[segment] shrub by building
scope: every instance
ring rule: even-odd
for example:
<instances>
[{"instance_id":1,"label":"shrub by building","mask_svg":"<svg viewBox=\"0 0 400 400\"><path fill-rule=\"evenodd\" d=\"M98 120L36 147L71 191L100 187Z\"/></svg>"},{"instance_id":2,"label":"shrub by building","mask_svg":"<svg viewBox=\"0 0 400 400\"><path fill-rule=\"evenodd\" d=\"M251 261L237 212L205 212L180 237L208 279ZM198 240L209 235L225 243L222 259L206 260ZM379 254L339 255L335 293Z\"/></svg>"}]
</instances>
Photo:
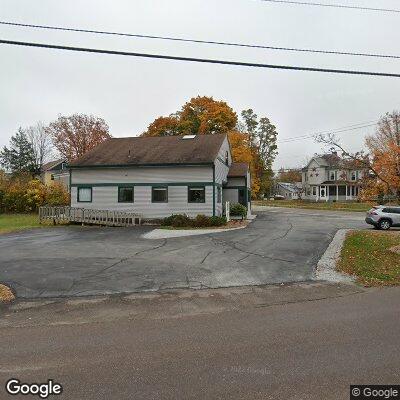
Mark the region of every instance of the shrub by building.
<instances>
[{"instance_id":1,"label":"shrub by building","mask_svg":"<svg viewBox=\"0 0 400 400\"><path fill-rule=\"evenodd\" d=\"M200 214L193 218L191 218L184 214L176 214L170 216L163 219L161 223L162 226L169 226L178 228L185 227L201 228L202 227L213 227L224 226L227 222L225 217L218 216L214 216L210 217L202 214Z\"/></svg>"}]
</instances>

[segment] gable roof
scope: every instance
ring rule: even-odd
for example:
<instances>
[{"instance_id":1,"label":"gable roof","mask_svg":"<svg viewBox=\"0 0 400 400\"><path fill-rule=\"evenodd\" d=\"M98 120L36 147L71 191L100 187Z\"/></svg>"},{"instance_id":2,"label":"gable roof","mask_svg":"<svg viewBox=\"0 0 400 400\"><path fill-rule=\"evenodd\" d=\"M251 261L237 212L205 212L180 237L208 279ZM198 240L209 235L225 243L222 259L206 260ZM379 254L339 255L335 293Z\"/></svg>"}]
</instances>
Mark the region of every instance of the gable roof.
<instances>
[{"instance_id":1,"label":"gable roof","mask_svg":"<svg viewBox=\"0 0 400 400\"><path fill-rule=\"evenodd\" d=\"M320 155L315 155L309 162L301 171L307 171L312 161L315 161L320 167L349 169L356 168L364 168L360 164L352 160L341 157L336 153L330 153L326 154Z\"/></svg>"},{"instance_id":2,"label":"gable roof","mask_svg":"<svg viewBox=\"0 0 400 400\"><path fill-rule=\"evenodd\" d=\"M209 164L214 162L227 135L198 135L193 138L186 139L182 136L152 137L142 137L110 138L68 165L72 167L101 166L159 165L162 164Z\"/></svg>"},{"instance_id":3,"label":"gable roof","mask_svg":"<svg viewBox=\"0 0 400 400\"><path fill-rule=\"evenodd\" d=\"M322 159L323 159L327 166L331 167L335 167L340 165L342 161L342 158L335 153L331 153L329 154L325 154L320 157Z\"/></svg>"},{"instance_id":4,"label":"gable roof","mask_svg":"<svg viewBox=\"0 0 400 400\"><path fill-rule=\"evenodd\" d=\"M228 175L228 177L246 177L248 172L248 164L246 163L232 163L229 170Z\"/></svg>"},{"instance_id":5,"label":"gable roof","mask_svg":"<svg viewBox=\"0 0 400 400\"><path fill-rule=\"evenodd\" d=\"M301 187L301 183L293 183L281 182L277 182L277 185L286 190L293 193L297 193Z\"/></svg>"},{"instance_id":6,"label":"gable roof","mask_svg":"<svg viewBox=\"0 0 400 400\"><path fill-rule=\"evenodd\" d=\"M42 165L42 169L41 167L42 172L48 171L53 169L55 167L63 162L65 162L65 160L61 159L57 159L59 160L50 161Z\"/></svg>"}]
</instances>

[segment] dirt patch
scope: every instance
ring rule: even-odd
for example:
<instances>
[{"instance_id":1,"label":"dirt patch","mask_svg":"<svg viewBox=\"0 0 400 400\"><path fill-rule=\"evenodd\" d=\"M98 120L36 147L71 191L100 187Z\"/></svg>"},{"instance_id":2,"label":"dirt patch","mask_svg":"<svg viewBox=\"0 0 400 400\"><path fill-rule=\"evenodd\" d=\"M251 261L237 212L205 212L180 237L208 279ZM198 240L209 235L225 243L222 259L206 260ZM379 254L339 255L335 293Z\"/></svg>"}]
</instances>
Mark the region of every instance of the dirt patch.
<instances>
[{"instance_id":1,"label":"dirt patch","mask_svg":"<svg viewBox=\"0 0 400 400\"><path fill-rule=\"evenodd\" d=\"M391 251L397 254L400 254L400 245L396 246L395 246L391 248L390 247L390 251Z\"/></svg>"},{"instance_id":2,"label":"dirt patch","mask_svg":"<svg viewBox=\"0 0 400 400\"><path fill-rule=\"evenodd\" d=\"M228 222L227 221L226 227L229 228L235 228L239 227L246 226L248 225L250 221L248 220L232 220Z\"/></svg>"},{"instance_id":3,"label":"dirt patch","mask_svg":"<svg viewBox=\"0 0 400 400\"><path fill-rule=\"evenodd\" d=\"M14 294L13 293L10 288L2 284L0 284L0 303L8 303L14 300L15 298Z\"/></svg>"}]
</instances>

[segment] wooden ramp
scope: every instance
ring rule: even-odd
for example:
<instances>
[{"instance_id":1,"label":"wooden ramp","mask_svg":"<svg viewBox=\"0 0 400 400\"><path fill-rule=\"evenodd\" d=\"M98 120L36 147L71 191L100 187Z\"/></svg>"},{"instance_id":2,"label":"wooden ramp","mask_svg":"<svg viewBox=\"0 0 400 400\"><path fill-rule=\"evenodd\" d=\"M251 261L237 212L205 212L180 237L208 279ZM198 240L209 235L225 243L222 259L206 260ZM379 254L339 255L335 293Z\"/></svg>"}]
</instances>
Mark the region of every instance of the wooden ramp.
<instances>
[{"instance_id":1,"label":"wooden ramp","mask_svg":"<svg viewBox=\"0 0 400 400\"><path fill-rule=\"evenodd\" d=\"M84 224L91 224L109 226L132 226L141 225L142 219L141 215L132 211L97 210L91 209L71 207L67 206L59 207L44 206L39 208L39 222L47 221L51 221L55 224L72 222Z\"/></svg>"}]
</instances>

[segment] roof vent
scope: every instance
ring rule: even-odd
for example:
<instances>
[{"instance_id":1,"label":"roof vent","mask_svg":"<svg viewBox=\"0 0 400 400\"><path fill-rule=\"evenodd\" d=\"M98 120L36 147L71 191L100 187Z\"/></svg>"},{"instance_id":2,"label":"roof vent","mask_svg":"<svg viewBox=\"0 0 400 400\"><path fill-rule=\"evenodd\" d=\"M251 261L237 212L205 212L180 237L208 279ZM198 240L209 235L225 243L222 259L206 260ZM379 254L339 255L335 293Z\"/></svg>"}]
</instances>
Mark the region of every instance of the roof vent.
<instances>
[{"instance_id":1,"label":"roof vent","mask_svg":"<svg viewBox=\"0 0 400 400\"><path fill-rule=\"evenodd\" d=\"M185 135L181 138L184 140L188 140L193 139L197 136L195 135Z\"/></svg>"}]
</instances>

